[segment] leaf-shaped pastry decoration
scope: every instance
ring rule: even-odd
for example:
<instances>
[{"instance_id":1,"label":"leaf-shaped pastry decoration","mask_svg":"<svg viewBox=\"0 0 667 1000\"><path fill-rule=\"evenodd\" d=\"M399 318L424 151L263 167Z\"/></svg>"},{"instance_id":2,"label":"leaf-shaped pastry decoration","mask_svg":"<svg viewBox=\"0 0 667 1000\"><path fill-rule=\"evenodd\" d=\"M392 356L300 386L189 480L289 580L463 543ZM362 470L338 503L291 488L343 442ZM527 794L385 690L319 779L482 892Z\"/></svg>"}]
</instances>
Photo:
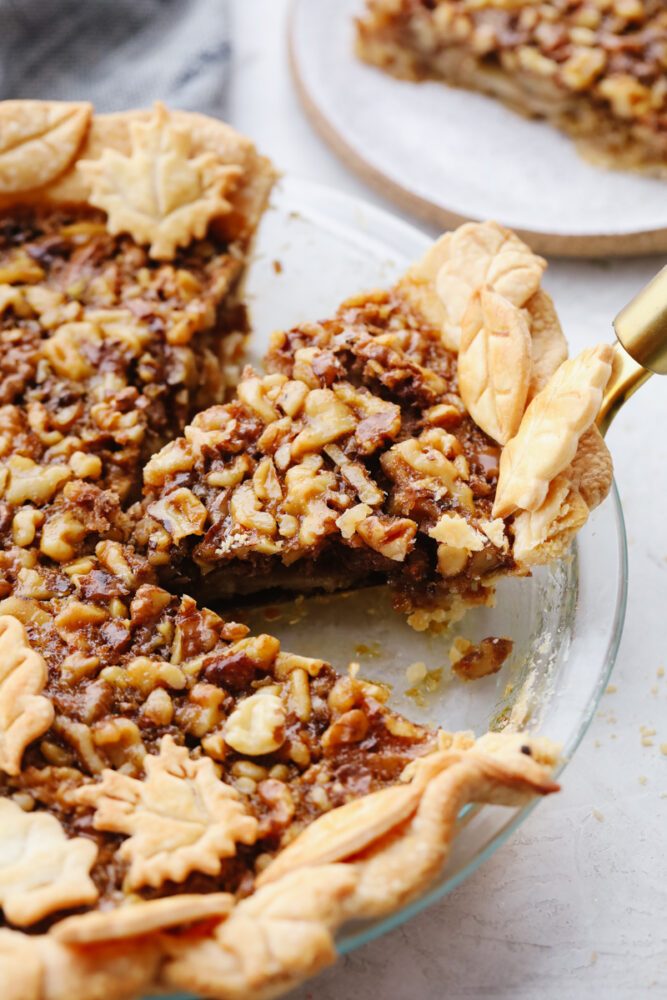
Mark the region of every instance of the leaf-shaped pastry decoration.
<instances>
[{"instance_id":1,"label":"leaf-shaped pastry decoration","mask_svg":"<svg viewBox=\"0 0 667 1000\"><path fill-rule=\"evenodd\" d=\"M78 945L104 941L120 940L148 934L157 930L200 921L214 917L223 918L231 911L235 901L232 893L209 893L205 894L179 894L149 901L140 900L109 910L100 910L68 917L51 927L50 933L54 938L65 943Z\"/></svg>"},{"instance_id":2,"label":"leaf-shaped pastry decoration","mask_svg":"<svg viewBox=\"0 0 667 1000\"><path fill-rule=\"evenodd\" d=\"M568 358L568 347L566 339L562 331L552 299L548 293L539 288L524 306L524 311L527 316L530 331L532 348L532 361L528 394L528 402L544 388L548 381L558 368Z\"/></svg>"},{"instance_id":3,"label":"leaf-shaped pastry decoration","mask_svg":"<svg viewBox=\"0 0 667 1000\"><path fill-rule=\"evenodd\" d=\"M610 491L613 478L613 465L610 453L597 427L593 424L581 437L575 456L567 472L568 477L573 486L579 491L588 508L592 510L602 502Z\"/></svg>"},{"instance_id":4,"label":"leaf-shaped pastry decoration","mask_svg":"<svg viewBox=\"0 0 667 1000\"><path fill-rule=\"evenodd\" d=\"M86 103L76 103L18 100L0 102L0 194L6 194L27 191L44 186L64 172L72 161L83 140L91 118L92 106Z\"/></svg>"},{"instance_id":5,"label":"leaf-shaped pastry decoration","mask_svg":"<svg viewBox=\"0 0 667 1000\"><path fill-rule=\"evenodd\" d=\"M41 694L47 679L47 669L43 657L30 646L24 626L18 619L10 615L1 615L0 620L0 769L11 775L19 774L23 752L30 742L46 732L54 719L54 709L49 699Z\"/></svg>"},{"instance_id":6,"label":"leaf-shaped pastry decoration","mask_svg":"<svg viewBox=\"0 0 667 1000\"><path fill-rule=\"evenodd\" d=\"M611 372L612 348L605 343L585 350L581 354L561 365L545 387L528 406L516 435L502 450L499 477L492 517L506 517L518 509L536 511L544 501L551 481L573 461L581 435L593 422L600 408L603 391Z\"/></svg>"},{"instance_id":7,"label":"leaf-shaped pastry decoration","mask_svg":"<svg viewBox=\"0 0 667 1000\"><path fill-rule=\"evenodd\" d=\"M442 333L446 346L455 351L459 347L462 319L473 291L482 286L487 285L517 307L522 307L537 289L546 264L544 259L534 254L515 234L493 222L467 224L441 239L438 257L442 262L435 280L435 288L444 310Z\"/></svg>"},{"instance_id":8,"label":"leaf-shaped pastry decoration","mask_svg":"<svg viewBox=\"0 0 667 1000\"><path fill-rule=\"evenodd\" d=\"M97 847L91 839L80 837L69 839L57 819L45 811L25 812L10 799L0 799L0 902L7 920L19 926L27 926L58 910L96 902L99 892L88 874L97 857Z\"/></svg>"},{"instance_id":9,"label":"leaf-shaped pastry decoration","mask_svg":"<svg viewBox=\"0 0 667 1000\"><path fill-rule=\"evenodd\" d=\"M531 337L528 324L521 310L499 294L485 288L473 294L462 320L462 330L458 362L458 379L460 395L470 415L479 427L501 444L505 444L517 432L525 407L531 374Z\"/></svg>"},{"instance_id":10,"label":"leaf-shaped pastry decoration","mask_svg":"<svg viewBox=\"0 0 667 1000\"><path fill-rule=\"evenodd\" d=\"M398 825L412 814L418 805L423 788L422 782L408 784L387 788L352 801L321 816L307 827L292 843L287 845L259 877L256 884L262 885L277 878L294 867L338 861L357 853Z\"/></svg>"},{"instance_id":11,"label":"leaf-shaped pastry decoration","mask_svg":"<svg viewBox=\"0 0 667 1000\"><path fill-rule=\"evenodd\" d=\"M588 520L589 510L582 496L571 484L567 473L561 473L550 483L545 499L536 511L521 511L513 520L512 529L514 536L513 555L517 563L525 566L544 565L562 556L576 533Z\"/></svg>"},{"instance_id":12,"label":"leaf-shaped pastry decoration","mask_svg":"<svg viewBox=\"0 0 667 1000\"><path fill-rule=\"evenodd\" d=\"M149 243L151 257L165 260L173 258L178 246L186 246L194 238L203 237L211 220L230 211L232 207L224 195L242 174L241 166L222 163L212 151L190 158L191 140L187 130L175 124L164 107L158 103L151 118L147 122L133 121L130 125L132 151L129 157L107 147L98 160L81 160L77 166L91 187L89 202L107 212L109 231L114 234L128 232L138 243Z\"/></svg>"},{"instance_id":13,"label":"leaf-shaped pastry decoration","mask_svg":"<svg viewBox=\"0 0 667 1000\"><path fill-rule=\"evenodd\" d=\"M159 755L147 755L144 760L146 778L141 781L115 771L105 770L99 783L79 789L74 795L77 802L96 807L93 823L95 829L130 834L118 850L119 858L131 862L126 885L132 889L147 885L157 887L167 880L182 882L193 870L216 876L220 872L221 859L236 854L236 841L251 845L256 839L258 821L247 814L236 790L219 779L211 758L192 760L186 748L177 746L171 736L164 736Z\"/></svg>"}]
</instances>

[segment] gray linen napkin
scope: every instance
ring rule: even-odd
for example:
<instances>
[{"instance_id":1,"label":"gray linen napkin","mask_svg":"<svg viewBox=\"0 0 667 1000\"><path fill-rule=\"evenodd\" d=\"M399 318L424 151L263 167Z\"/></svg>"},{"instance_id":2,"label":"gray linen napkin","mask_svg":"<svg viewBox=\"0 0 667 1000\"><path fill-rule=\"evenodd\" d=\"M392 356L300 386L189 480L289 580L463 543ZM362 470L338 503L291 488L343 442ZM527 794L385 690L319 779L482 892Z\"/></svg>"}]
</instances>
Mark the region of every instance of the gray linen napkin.
<instances>
[{"instance_id":1,"label":"gray linen napkin","mask_svg":"<svg viewBox=\"0 0 667 1000\"><path fill-rule=\"evenodd\" d=\"M149 106L158 98L169 106L221 116L224 91L229 67L230 47L224 0L0 0L0 98L84 99L92 101L99 112Z\"/></svg>"}]
</instances>

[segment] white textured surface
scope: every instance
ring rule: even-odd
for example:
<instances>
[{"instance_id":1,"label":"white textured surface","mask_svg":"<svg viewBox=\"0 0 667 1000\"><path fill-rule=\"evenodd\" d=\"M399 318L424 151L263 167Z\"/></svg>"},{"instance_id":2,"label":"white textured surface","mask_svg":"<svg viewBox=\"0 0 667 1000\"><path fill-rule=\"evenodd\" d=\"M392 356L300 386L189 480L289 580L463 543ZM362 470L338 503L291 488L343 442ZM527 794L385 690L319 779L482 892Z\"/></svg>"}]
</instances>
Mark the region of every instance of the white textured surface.
<instances>
[{"instance_id":1,"label":"white textured surface","mask_svg":"<svg viewBox=\"0 0 667 1000\"><path fill-rule=\"evenodd\" d=\"M612 1000L667 996L667 758L658 747L667 743L667 647L664 640L667 611L667 380L655 377L632 399L608 435L627 523L630 549L630 591L625 632L612 682L617 690L604 696L600 711L564 777L564 791L542 803L514 837L455 892L404 926L352 955L291 995L291 1000L377 1000L515 1000L561 1000L566 997ZM387 207L341 165L311 130L300 109L288 75L285 44L286 0L232 0L235 66L226 114L236 126L249 133L283 170L315 179ZM574 350L611 335L611 318L665 261L655 259L589 263L550 262L547 282ZM643 746L641 725L657 731Z\"/></svg>"}]
</instances>

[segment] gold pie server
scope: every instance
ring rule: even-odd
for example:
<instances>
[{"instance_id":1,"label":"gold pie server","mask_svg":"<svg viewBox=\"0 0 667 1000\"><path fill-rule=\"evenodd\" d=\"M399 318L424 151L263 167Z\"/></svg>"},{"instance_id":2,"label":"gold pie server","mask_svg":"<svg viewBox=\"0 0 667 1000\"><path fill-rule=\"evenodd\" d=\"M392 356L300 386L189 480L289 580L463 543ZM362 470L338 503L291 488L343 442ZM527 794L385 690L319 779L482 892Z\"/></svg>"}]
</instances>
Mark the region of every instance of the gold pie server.
<instances>
[{"instance_id":1,"label":"gold pie server","mask_svg":"<svg viewBox=\"0 0 667 1000\"><path fill-rule=\"evenodd\" d=\"M617 341L613 346L612 372L604 394L601 408L597 420L597 424L602 434L606 433L615 415L626 400L654 373L667 375L667 265L615 316L614 325Z\"/></svg>"}]
</instances>

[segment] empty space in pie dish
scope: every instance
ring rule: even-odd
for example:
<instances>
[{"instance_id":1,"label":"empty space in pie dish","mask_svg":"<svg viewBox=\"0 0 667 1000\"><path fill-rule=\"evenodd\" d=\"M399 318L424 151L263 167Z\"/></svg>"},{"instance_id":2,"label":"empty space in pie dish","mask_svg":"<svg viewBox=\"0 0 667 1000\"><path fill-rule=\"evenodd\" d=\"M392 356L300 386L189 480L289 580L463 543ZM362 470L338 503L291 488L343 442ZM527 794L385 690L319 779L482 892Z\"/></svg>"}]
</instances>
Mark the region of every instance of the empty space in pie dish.
<instances>
[{"instance_id":1,"label":"empty space in pie dish","mask_svg":"<svg viewBox=\"0 0 667 1000\"><path fill-rule=\"evenodd\" d=\"M314 123L339 155L381 193L409 211L442 228L467 219L492 219L526 234L533 250L577 255L655 251L667 247L667 200L664 181L625 171L602 169L583 160L571 139L546 122L523 118L492 98L432 81L417 83L400 80L360 61L354 54L354 17L363 13L364 0L295 0L291 28L292 66L303 101Z\"/></svg>"},{"instance_id":2,"label":"empty space in pie dish","mask_svg":"<svg viewBox=\"0 0 667 1000\"><path fill-rule=\"evenodd\" d=\"M530 578L507 578L499 582L495 607L471 609L448 633L415 632L392 608L387 588L371 588L349 594L323 595L237 611L255 632L271 632L287 648L326 659L342 673L351 661L359 664L359 676L388 683L391 687L390 706L414 720L451 730L472 729L477 734L508 724L561 743L566 764L584 733L607 682L620 636L625 606L626 566L625 534L619 500L615 488L580 531L568 557L547 567L537 567ZM329 315L347 295L377 286L388 286L428 245L429 239L414 228L369 205L315 184L290 179L281 181L260 227L246 287L253 331L250 346L251 362L259 369L272 331ZM529 811L487 806L482 810L468 810L466 836L458 838L447 867L434 889L412 906L389 919L346 930L338 945L345 951L386 930L452 888L498 846ZM515 648L497 674L467 683L452 674L448 652L458 636L476 643L488 636L512 638ZM424 664L425 677L414 683L422 668L405 674L412 664Z\"/></svg>"}]
</instances>

